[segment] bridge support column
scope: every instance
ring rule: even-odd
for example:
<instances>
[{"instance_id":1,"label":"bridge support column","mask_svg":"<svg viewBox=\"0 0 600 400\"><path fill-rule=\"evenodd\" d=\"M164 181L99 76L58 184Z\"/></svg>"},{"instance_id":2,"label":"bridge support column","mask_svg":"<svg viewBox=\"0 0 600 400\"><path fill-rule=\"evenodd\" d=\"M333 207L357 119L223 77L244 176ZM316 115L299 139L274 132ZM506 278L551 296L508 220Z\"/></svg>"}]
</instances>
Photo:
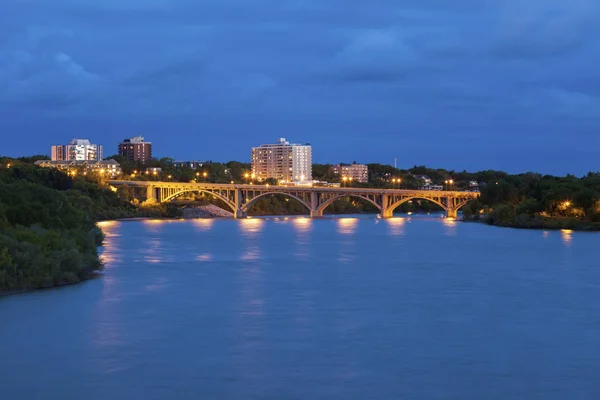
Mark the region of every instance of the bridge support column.
<instances>
[{"instance_id":1,"label":"bridge support column","mask_svg":"<svg viewBox=\"0 0 600 400\"><path fill-rule=\"evenodd\" d=\"M235 193L234 200L236 209L234 212L234 218L237 219L242 219L247 218L248 214L247 213L243 208L244 196L241 189L235 189Z\"/></svg>"},{"instance_id":2,"label":"bridge support column","mask_svg":"<svg viewBox=\"0 0 600 400\"><path fill-rule=\"evenodd\" d=\"M382 196L381 217L385 219L394 217L393 216L393 211L394 211L390 206L391 204L389 195L386 194L382 195Z\"/></svg>"},{"instance_id":3,"label":"bridge support column","mask_svg":"<svg viewBox=\"0 0 600 400\"><path fill-rule=\"evenodd\" d=\"M447 202L446 200L447 208L446 210L447 218L451 218L456 219L457 217L457 209L455 199L454 197L447 197Z\"/></svg>"},{"instance_id":4,"label":"bridge support column","mask_svg":"<svg viewBox=\"0 0 600 400\"><path fill-rule=\"evenodd\" d=\"M147 188L146 201L151 202L156 202L157 200L155 187L152 186L152 185L148 185Z\"/></svg>"},{"instance_id":5,"label":"bridge support column","mask_svg":"<svg viewBox=\"0 0 600 400\"><path fill-rule=\"evenodd\" d=\"M234 218L237 219L244 219L248 217L248 216L247 212L242 210L243 209L239 209L234 212Z\"/></svg>"},{"instance_id":6,"label":"bridge support column","mask_svg":"<svg viewBox=\"0 0 600 400\"><path fill-rule=\"evenodd\" d=\"M313 209L311 209L310 212L310 217L313 218L322 218L323 216L323 210Z\"/></svg>"},{"instance_id":7,"label":"bridge support column","mask_svg":"<svg viewBox=\"0 0 600 400\"><path fill-rule=\"evenodd\" d=\"M311 199L310 206L311 206L310 213L310 217L313 218L319 218L323 217L323 209L319 210L319 198L317 193L313 191L312 193L311 191Z\"/></svg>"}]
</instances>

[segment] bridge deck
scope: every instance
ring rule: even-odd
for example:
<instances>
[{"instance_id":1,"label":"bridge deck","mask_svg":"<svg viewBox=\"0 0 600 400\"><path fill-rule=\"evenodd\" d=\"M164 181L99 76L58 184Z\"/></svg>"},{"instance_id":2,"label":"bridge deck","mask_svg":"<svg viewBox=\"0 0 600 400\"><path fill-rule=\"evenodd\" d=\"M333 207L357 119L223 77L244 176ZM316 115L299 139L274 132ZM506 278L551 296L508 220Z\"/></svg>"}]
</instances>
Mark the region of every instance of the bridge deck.
<instances>
[{"instance_id":1,"label":"bridge deck","mask_svg":"<svg viewBox=\"0 0 600 400\"><path fill-rule=\"evenodd\" d=\"M456 196L476 198L480 193L477 191L453 191L445 190L439 191L411 189L393 189L371 188L345 187L327 187L305 186L252 185L248 184L232 184L181 182L151 181L139 181L109 180L109 184L115 186L147 187L166 188L213 189L230 190L237 189L276 192L309 192L334 193L338 192L343 193L360 193L409 195L414 194L427 194L431 196Z\"/></svg>"}]
</instances>

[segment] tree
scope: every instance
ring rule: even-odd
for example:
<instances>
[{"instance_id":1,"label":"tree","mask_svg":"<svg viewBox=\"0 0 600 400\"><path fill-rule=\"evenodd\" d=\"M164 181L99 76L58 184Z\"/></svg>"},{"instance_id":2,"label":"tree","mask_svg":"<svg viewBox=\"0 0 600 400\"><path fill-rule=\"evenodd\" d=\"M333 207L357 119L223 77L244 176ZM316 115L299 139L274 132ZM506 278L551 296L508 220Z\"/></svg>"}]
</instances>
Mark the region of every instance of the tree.
<instances>
[{"instance_id":1,"label":"tree","mask_svg":"<svg viewBox=\"0 0 600 400\"><path fill-rule=\"evenodd\" d=\"M524 200L517 205L516 212L517 215L525 214L526 215L533 216L542 211L543 211L543 207L537 199L529 198Z\"/></svg>"}]
</instances>

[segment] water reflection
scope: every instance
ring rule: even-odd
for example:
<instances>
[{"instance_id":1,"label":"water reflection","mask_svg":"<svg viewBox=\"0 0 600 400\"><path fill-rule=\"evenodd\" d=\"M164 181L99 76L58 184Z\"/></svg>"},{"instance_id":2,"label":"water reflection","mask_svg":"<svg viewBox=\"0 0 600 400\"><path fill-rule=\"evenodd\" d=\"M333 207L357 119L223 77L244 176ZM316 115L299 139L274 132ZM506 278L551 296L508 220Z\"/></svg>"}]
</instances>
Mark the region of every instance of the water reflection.
<instances>
[{"instance_id":1,"label":"water reflection","mask_svg":"<svg viewBox=\"0 0 600 400\"><path fill-rule=\"evenodd\" d=\"M544 239L545 239L549 237L549 232L547 231L543 231L543 232L542 234Z\"/></svg>"},{"instance_id":2,"label":"water reflection","mask_svg":"<svg viewBox=\"0 0 600 400\"><path fill-rule=\"evenodd\" d=\"M406 218L389 218L391 219L386 219L386 221L388 225L388 229L391 235L396 236L403 236L405 233L404 227L406 222Z\"/></svg>"},{"instance_id":3,"label":"water reflection","mask_svg":"<svg viewBox=\"0 0 600 400\"><path fill-rule=\"evenodd\" d=\"M306 259L310 254L310 233L313 227L312 223L312 219L304 217L300 217L298 218L294 218L292 222L294 229L296 233L296 243L297 245L296 250L293 255L299 259Z\"/></svg>"},{"instance_id":4,"label":"water reflection","mask_svg":"<svg viewBox=\"0 0 600 400\"><path fill-rule=\"evenodd\" d=\"M122 223L117 221L104 221L97 223L104 235L103 247L100 257L104 265L105 271L102 281L103 285L100 298L96 305L94 312L95 327L93 336L91 340L98 346L112 346L116 345L122 341L121 334L119 327L121 322L118 318L118 314L117 310L123 298L122 290L120 288L121 283L116 272L110 271L117 265L122 262L124 255L123 251L121 247L123 240L121 236ZM116 367L113 365L108 365L104 368L111 370Z\"/></svg>"},{"instance_id":5,"label":"water reflection","mask_svg":"<svg viewBox=\"0 0 600 400\"><path fill-rule=\"evenodd\" d=\"M157 238L152 238L148 240L147 245L140 250L144 254L143 258L146 262L153 263L160 263L165 261L163 257L165 253L161 246L161 241Z\"/></svg>"},{"instance_id":6,"label":"water reflection","mask_svg":"<svg viewBox=\"0 0 600 400\"><path fill-rule=\"evenodd\" d=\"M122 258L122 253L119 249L118 246L120 234L121 222L115 221L102 221L97 224L102 231L104 235L103 245L100 257L101 262L104 264L105 268L110 268Z\"/></svg>"},{"instance_id":7,"label":"water reflection","mask_svg":"<svg viewBox=\"0 0 600 400\"><path fill-rule=\"evenodd\" d=\"M194 219L193 222L194 227L196 231L203 232L210 231L212 228L214 223L214 219Z\"/></svg>"},{"instance_id":8,"label":"water reflection","mask_svg":"<svg viewBox=\"0 0 600 400\"><path fill-rule=\"evenodd\" d=\"M240 258L243 261L255 261L259 259L261 255L259 247L255 246L254 246L247 248L242 254Z\"/></svg>"},{"instance_id":9,"label":"water reflection","mask_svg":"<svg viewBox=\"0 0 600 400\"><path fill-rule=\"evenodd\" d=\"M457 222L455 218L451 218L447 217L443 219L443 223L447 229L446 230L446 235L449 236L456 236L457 234L456 230Z\"/></svg>"},{"instance_id":10,"label":"water reflection","mask_svg":"<svg viewBox=\"0 0 600 400\"><path fill-rule=\"evenodd\" d=\"M199 261L206 262L213 260L213 255L210 253L204 253L199 255L195 258Z\"/></svg>"},{"instance_id":11,"label":"water reflection","mask_svg":"<svg viewBox=\"0 0 600 400\"><path fill-rule=\"evenodd\" d=\"M346 235L351 235L355 233L357 228L358 220L357 218L338 218L337 223L338 233Z\"/></svg>"},{"instance_id":12,"label":"water reflection","mask_svg":"<svg viewBox=\"0 0 600 400\"><path fill-rule=\"evenodd\" d=\"M257 235L263 230L264 220L259 218L249 218L247 219L240 219L240 228L244 236L252 237Z\"/></svg>"},{"instance_id":13,"label":"water reflection","mask_svg":"<svg viewBox=\"0 0 600 400\"><path fill-rule=\"evenodd\" d=\"M167 222L165 220L155 219L146 219L148 220L143 220L143 223L146 229L150 232L155 233L159 233L161 229L160 229L162 225L163 225Z\"/></svg>"},{"instance_id":14,"label":"water reflection","mask_svg":"<svg viewBox=\"0 0 600 400\"><path fill-rule=\"evenodd\" d=\"M293 225L297 232L301 232L304 233L309 232L312 228L312 219L304 217L301 217L293 219Z\"/></svg>"},{"instance_id":15,"label":"water reflection","mask_svg":"<svg viewBox=\"0 0 600 400\"><path fill-rule=\"evenodd\" d=\"M573 238L573 232L572 230L564 229L562 230L561 231L561 235L563 243L567 246L570 246L572 242Z\"/></svg>"}]
</instances>

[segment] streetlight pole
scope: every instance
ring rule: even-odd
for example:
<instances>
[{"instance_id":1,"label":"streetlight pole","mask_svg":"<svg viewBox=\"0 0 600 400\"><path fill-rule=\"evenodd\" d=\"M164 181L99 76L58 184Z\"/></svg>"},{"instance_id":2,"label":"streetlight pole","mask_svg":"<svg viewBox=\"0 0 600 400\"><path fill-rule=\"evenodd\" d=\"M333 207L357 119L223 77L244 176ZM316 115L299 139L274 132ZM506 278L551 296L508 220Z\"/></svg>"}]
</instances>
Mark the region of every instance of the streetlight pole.
<instances>
[{"instance_id":1,"label":"streetlight pole","mask_svg":"<svg viewBox=\"0 0 600 400\"><path fill-rule=\"evenodd\" d=\"M206 183L207 173L208 172L203 172L204 182L205 183Z\"/></svg>"}]
</instances>

